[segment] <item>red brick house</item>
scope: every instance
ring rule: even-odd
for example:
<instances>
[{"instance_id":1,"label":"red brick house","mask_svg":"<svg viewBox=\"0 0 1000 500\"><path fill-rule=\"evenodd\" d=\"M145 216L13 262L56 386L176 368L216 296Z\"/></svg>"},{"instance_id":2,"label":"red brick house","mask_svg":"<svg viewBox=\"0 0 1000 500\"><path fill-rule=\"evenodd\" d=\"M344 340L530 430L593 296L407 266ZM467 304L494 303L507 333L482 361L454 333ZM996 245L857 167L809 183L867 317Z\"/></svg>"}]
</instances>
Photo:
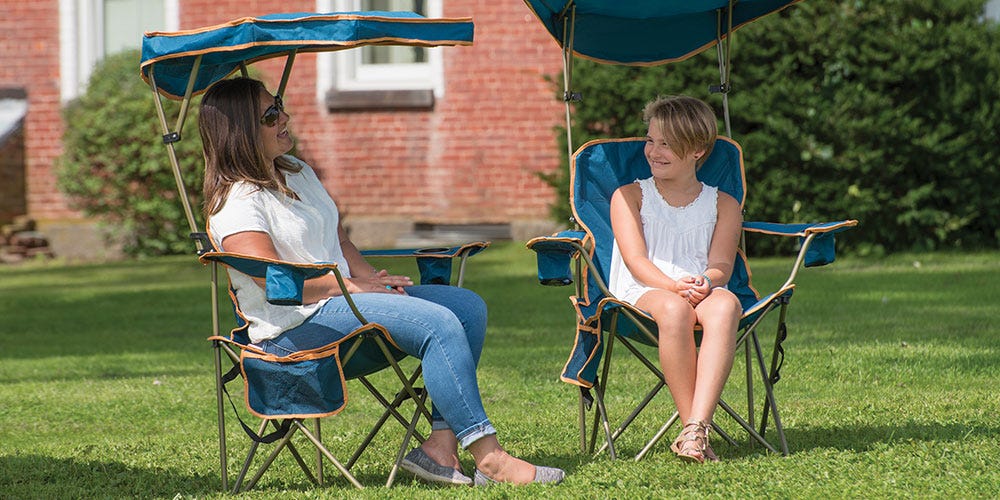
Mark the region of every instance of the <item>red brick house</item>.
<instances>
[{"instance_id":1,"label":"red brick house","mask_svg":"<svg viewBox=\"0 0 1000 500\"><path fill-rule=\"evenodd\" d=\"M80 93L96 60L123 48L138 47L142 30L184 30L224 22L234 18L280 12L371 10L421 10L430 17L473 17L476 41L472 47L448 47L424 52L358 55L360 50L323 55L305 54L298 56L285 99L301 156L314 165L345 214L345 221L360 246L414 244L424 236L419 229L452 229L492 238L524 239L552 229L547 212L556 195L536 174L558 169L558 148L554 127L563 121L563 108L546 76L561 72L560 50L522 1L459 0L159 0L1 0L0 90L24 91L28 106L23 121L23 195L27 213L49 239L57 256L93 256L101 244L92 224L71 208L56 187L53 164L62 151L61 107ZM279 78L282 62L270 61L257 66L272 88ZM4 175L4 184L17 178Z\"/></svg>"}]
</instances>

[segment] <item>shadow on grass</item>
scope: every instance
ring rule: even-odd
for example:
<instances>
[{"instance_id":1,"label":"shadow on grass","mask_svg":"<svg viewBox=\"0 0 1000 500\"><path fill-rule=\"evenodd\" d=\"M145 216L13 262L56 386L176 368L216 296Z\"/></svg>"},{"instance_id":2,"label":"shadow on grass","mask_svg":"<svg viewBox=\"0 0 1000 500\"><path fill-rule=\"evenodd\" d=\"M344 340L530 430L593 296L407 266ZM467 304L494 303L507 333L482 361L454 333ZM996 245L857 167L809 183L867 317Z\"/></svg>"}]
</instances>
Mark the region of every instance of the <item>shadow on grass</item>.
<instances>
[{"instance_id":1,"label":"shadow on grass","mask_svg":"<svg viewBox=\"0 0 1000 500\"><path fill-rule=\"evenodd\" d=\"M217 470L194 474L186 474L164 469L134 467L115 462L46 457L39 455L17 455L13 456L0 456L0 498L157 498L217 496L225 494ZM326 461L324 485L316 485L298 470L270 470L263 475L261 482L253 491L319 491L327 490L335 496L356 490L330 463ZM373 471L357 473L356 477L366 488L384 486L391 466L387 464ZM398 485L421 484L406 472L400 471L396 480ZM236 476L234 468L228 479L230 488L234 487ZM313 450L299 447L308 461ZM257 471L255 467L250 470L247 480ZM236 459L240 461L245 457L230 456L230 460ZM261 462L259 457L255 462L255 466Z\"/></svg>"},{"instance_id":2,"label":"shadow on grass","mask_svg":"<svg viewBox=\"0 0 1000 500\"><path fill-rule=\"evenodd\" d=\"M1000 426L984 426L955 423L943 424L902 422L898 425L890 426L836 427L832 428L784 428L791 458L798 453L804 453L816 450L836 450L848 452L863 453L897 443L922 442L956 442L972 439L993 439L1000 431ZM734 447L723 444L713 445L719 450L723 450L727 459L752 459L768 453L756 442L753 447L748 445L746 434L727 423L727 431L731 431L738 444ZM778 437L772 426L764 436L774 446L778 447ZM713 443L722 442L716 437Z\"/></svg>"},{"instance_id":3,"label":"shadow on grass","mask_svg":"<svg viewBox=\"0 0 1000 500\"><path fill-rule=\"evenodd\" d=\"M801 451L820 449L836 449L845 451L864 452L882 446L900 442L957 442L965 440L994 439L1000 432L1000 426L986 426L955 423L940 424L930 423L901 422L891 426L881 425L877 426L791 429L786 429L786 434L792 454Z\"/></svg>"},{"instance_id":4,"label":"shadow on grass","mask_svg":"<svg viewBox=\"0 0 1000 500\"><path fill-rule=\"evenodd\" d=\"M179 493L199 495L218 492L220 484L218 477L206 475L188 475L165 469L129 467L120 463L66 458L55 458L38 455L0 456L0 496L7 498L126 498L172 497Z\"/></svg>"},{"instance_id":5,"label":"shadow on grass","mask_svg":"<svg viewBox=\"0 0 1000 500\"><path fill-rule=\"evenodd\" d=\"M893 426L877 426L816 428L784 428L791 459L798 453L806 453L816 450L837 450L847 452L862 453L899 443L928 442L956 442L972 440L991 440L1000 434L1000 426L989 426L954 423L945 424L902 422ZM711 437L712 446L724 460L753 460L769 455L774 455L757 442L752 440L736 422L727 416L714 419L736 442L735 446L728 444L715 432ZM655 426L647 425L628 429L628 444L616 441L618 457L632 460L653 435L662 422L657 422ZM647 459L660 455L671 456L670 443L681 428L676 422L650 451ZM779 451L781 444L772 423L764 434L765 439ZM603 434L598 434L597 449L604 444ZM606 450L596 456L607 456ZM588 440L591 428L588 422Z\"/></svg>"}]
</instances>

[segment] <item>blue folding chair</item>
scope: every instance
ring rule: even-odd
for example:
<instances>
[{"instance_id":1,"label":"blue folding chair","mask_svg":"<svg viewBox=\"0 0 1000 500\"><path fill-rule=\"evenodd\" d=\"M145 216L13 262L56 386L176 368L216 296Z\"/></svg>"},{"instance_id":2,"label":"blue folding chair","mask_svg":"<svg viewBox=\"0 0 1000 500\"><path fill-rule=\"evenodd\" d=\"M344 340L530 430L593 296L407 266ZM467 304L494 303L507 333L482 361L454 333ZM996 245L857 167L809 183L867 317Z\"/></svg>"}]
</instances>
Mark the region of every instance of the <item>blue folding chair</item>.
<instances>
[{"instance_id":1,"label":"blue folding chair","mask_svg":"<svg viewBox=\"0 0 1000 500\"><path fill-rule=\"evenodd\" d=\"M363 486L349 471L387 421L396 420L405 427L405 435L386 483L390 487L411 439L424 440L415 426L430 417L425 393L416 386L421 373L419 362L408 374L399 363L406 355L393 344L392 334L379 324L368 322L355 307L353 312L362 326L325 346L284 356L272 356L250 344L235 295L230 292L238 326L227 335L220 332L218 273L220 265L265 280L268 300L274 304L293 305L301 302L303 281L330 273L338 277L344 297L353 305L335 264L283 262L215 251L208 236L198 229L173 145L182 139L182 130L192 99L218 81L238 72L247 76L249 63L282 56L287 61L276 94L284 94L297 53L343 50L368 45L441 46L472 45L473 25L469 18L429 19L411 12L348 12L340 13L286 13L241 18L219 25L186 31L146 33L143 42L140 76L151 86L179 196L202 263L210 264L212 289L212 334L215 362L222 489L229 489L227 436L225 414L226 382L242 377L246 410L262 420L255 430L242 421L235 404L231 404L252 443L232 489L233 493L253 487L282 451L288 450L311 481L323 483L323 460L329 460L356 488ZM339 462L321 440L319 418L338 414L347 403L347 380L357 379L386 410L347 462ZM421 284L450 283L452 260L461 260L457 284L461 286L466 259L489 245L484 241L448 248L365 252L369 255L417 258ZM400 387L391 399L378 390L367 376L389 368L396 374ZM299 432L317 449L316 473L311 471L291 440ZM162 103L162 97L182 101L175 125L169 124ZM273 445L270 453L247 482L247 476L261 444ZM413 415L407 419L400 411L401 404L411 400L416 403ZM316 419L315 431L310 431L303 421ZM232 369L224 369L224 359L231 361Z\"/></svg>"},{"instance_id":2,"label":"blue folding chair","mask_svg":"<svg viewBox=\"0 0 1000 500\"><path fill-rule=\"evenodd\" d=\"M596 453L607 449L612 458L617 457L615 442L666 385L657 363L649 360L639 345L657 346L657 326L650 315L614 297L607 287L614 238L610 220L610 200L617 187L651 176L644 154L645 139L639 138L591 141L577 150L571 161L571 201L574 217L580 228L530 240L527 246L537 252L539 281L543 284L559 286L576 283L576 292L572 298L577 318L577 329L571 354L561 375L561 380L580 387L580 441L582 450L594 453L599 427L604 431L604 444ZM738 346L744 347L747 385L747 416L743 415L721 399L719 405L751 438L773 452L790 453L773 388L779 378L784 355L782 343L787 335L786 314L795 286L795 279L799 268L823 265L833 262L835 257L834 234L858 224L853 219L815 224L783 224L744 222L743 231L799 238L800 248L785 282L773 292L762 296L753 288L744 251L738 252L728 287L740 300L743 310L738 332ZM613 431L606 403L613 347L619 342L640 360L655 378L653 385L635 408ZM735 141L719 136L710 156L698 171L698 179L733 196L743 207L746 191L745 174L741 148ZM758 332L762 319L774 310L778 311L777 329L770 362L766 364ZM675 411L636 456L637 460L645 456L679 417ZM754 365L764 394L759 424L755 419ZM586 413L595 402L597 408L588 444ZM769 421L773 421L778 444L774 445L764 437ZM713 424L714 430L731 444L736 443L721 426Z\"/></svg>"},{"instance_id":3,"label":"blue folding chair","mask_svg":"<svg viewBox=\"0 0 1000 500\"><path fill-rule=\"evenodd\" d=\"M416 428L420 422L430 422L426 391L416 385L423 369L419 363L407 373L400 362L408 356L394 344L391 333L379 324L368 322L355 306L336 264L301 264L217 251L205 233L199 233L203 244L212 250L200 253L199 261L212 265L212 275L216 277L220 265L266 281L266 300L277 305L301 305L303 283L307 280L331 273L337 277L343 294L361 326L324 346L280 356L267 353L251 344L235 292L229 292L238 324L228 335L209 336L215 348L215 368L223 483L227 487L227 450L225 426L225 402L227 397L240 424L252 442L233 487L233 492L251 489L283 450L288 450L308 478L318 484L323 484L323 459L328 460L357 488L363 487L350 471L389 419L397 420L406 429L385 486L392 486L401 462L413 437L421 442L425 439ZM358 380L385 410L345 464L341 463L321 440L320 419L340 413L347 404L347 380ZM421 284L449 284L452 280L451 263L455 258L461 262L457 285L463 282L466 259L488 247L488 242L475 242L448 248L364 252L371 256L396 257L411 256L417 260ZM250 428L242 419L226 386L236 378L243 378L245 408L261 420L257 429ZM392 368L400 387L392 398L384 394L368 376L387 368ZM314 474L291 440L298 431L318 450ZM271 452L259 466L255 475L244 484L260 445L274 443ZM407 400L415 402L412 417L407 420L399 410ZM310 431L303 422L315 418L315 431ZM224 374L224 359L232 364Z\"/></svg>"}]
</instances>

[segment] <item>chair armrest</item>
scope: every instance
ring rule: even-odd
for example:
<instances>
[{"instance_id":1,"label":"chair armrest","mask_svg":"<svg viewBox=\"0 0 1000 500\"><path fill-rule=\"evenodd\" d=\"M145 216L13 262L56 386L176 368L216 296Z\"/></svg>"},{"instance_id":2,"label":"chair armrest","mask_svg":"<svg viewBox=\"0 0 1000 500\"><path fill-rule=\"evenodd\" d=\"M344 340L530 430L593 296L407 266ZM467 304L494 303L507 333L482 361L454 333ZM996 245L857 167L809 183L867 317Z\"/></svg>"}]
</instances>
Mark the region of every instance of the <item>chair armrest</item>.
<instances>
[{"instance_id":1,"label":"chair armrest","mask_svg":"<svg viewBox=\"0 0 1000 500\"><path fill-rule=\"evenodd\" d=\"M814 223L797 223L793 224L762 222L753 222L749 221L743 223L743 229L747 231L782 236L794 236L803 237L813 233L827 233L831 232L836 233L858 225L858 220L843 220L841 221Z\"/></svg>"},{"instance_id":2,"label":"chair armrest","mask_svg":"<svg viewBox=\"0 0 1000 500\"><path fill-rule=\"evenodd\" d=\"M537 237L528 241L526 247L536 252L538 275L539 284L550 286L565 286L573 283L573 275L570 264L574 256L584 251L584 241L587 234L583 231L566 230L549 236Z\"/></svg>"},{"instance_id":3,"label":"chair armrest","mask_svg":"<svg viewBox=\"0 0 1000 500\"><path fill-rule=\"evenodd\" d=\"M743 222L744 231L773 235L798 237L801 245L800 258L804 263L805 267L812 267L825 265L831 263L835 260L835 234L844 230L854 227L858 224L858 220L843 220L831 222L787 224L760 222Z\"/></svg>"},{"instance_id":4,"label":"chair armrest","mask_svg":"<svg viewBox=\"0 0 1000 500\"><path fill-rule=\"evenodd\" d=\"M450 247L409 248L403 249L376 249L360 251L364 257L389 258L415 258L420 275L420 284L450 284L452 275L452 261L455 257L460 259L460 268L458 282L460 287L464 277L464 267L466 259L480 252L489 246L491 242L483 241L476 241Z\"/></svg>"},{"instance_id":5,"label":"chair armrest","mask_svg":"<svg viewBox=\"0 0 1000 500\"><path fill-rule=\"evenodd\" d=\"M198 260L205 264L216 262L255 278L265 279L265 291L268 302L277 305L302 305L302 292L304 281L325 275L333 272L341 283L343 288L343 281L336 263L294 263L234 253L209 251L201 254Z\"/></svg>"}]
</instances>

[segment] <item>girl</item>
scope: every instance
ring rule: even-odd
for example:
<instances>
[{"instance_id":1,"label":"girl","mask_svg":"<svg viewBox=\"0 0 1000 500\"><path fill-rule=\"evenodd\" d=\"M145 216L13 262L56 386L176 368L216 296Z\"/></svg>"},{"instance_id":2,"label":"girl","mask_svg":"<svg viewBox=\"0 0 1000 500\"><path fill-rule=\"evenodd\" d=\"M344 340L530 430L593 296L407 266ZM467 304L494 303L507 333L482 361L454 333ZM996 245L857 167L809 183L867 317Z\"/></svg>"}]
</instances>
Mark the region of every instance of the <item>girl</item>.
<instances>
[{"instance_id":1,"label":"girl","mask_svg":"<svg viewBox=\"0 0 1000 500\"><path fill-rule=\"evenodd\" d=\"M739 205L735 198L697 180L696 171L711 152L717 133L716 117L710 107L700 100L682 95L656 99L647 105L643 114L648 127L645 152L652 176L618 188L612 197L610 208L615 241L610 274L610 289L616 297L650 314L658 325L660 365L684 427L670 448L682 459L699 463L718 460L707 440L714 411L732 366L741 307L737 297L724 287L732 272L742 221ZM703 333L700 349L695 346L694 327L700 323Z\"/></svg>"}]
</instances>

